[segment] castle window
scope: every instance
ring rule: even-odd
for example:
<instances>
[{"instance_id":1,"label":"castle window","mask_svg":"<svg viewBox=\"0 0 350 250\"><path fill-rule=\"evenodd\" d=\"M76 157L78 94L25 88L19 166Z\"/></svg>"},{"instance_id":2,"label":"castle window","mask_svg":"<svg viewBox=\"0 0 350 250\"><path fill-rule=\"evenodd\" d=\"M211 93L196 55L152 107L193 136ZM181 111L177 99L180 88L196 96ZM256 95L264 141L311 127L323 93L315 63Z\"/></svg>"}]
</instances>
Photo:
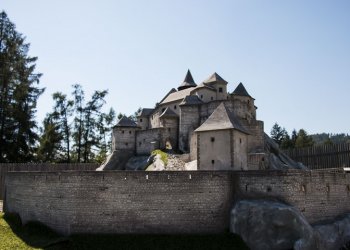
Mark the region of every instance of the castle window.
<instances>
[{"instance_id":1,"label":"castle window","mask_svg":"<svg viewBox=\"0 0 350 250\"><path fill-rule=\"evenodd\" d=\"M140 122L142 122L143 121L141 117Z\"/></svg>"},{"instance_id":2,"label":"castle window","mask_svg":"<svg viewBox=\"0 0 350 250\"><path fill-rule=\"evenodd\" d=\"M176 104L174 107L175 111L177 108Z\"/></svg>"},{"instance_id":3,"label":"castle window","mask_svg":"<svg viewBox=\"0 0 350 250\"><path fill-rule=\"evenodd\" d=\"M168 132L172 131L171 130L171 128L168 128Z\"/></svg>"},{"instance_id":4,"label":"castle window","mask_svg":"<svg viewBox=\"0 0 350 250\"><path fill-rule=\"evenodd\" d=\"M240 137L240 143L242 143L242 139Z\"/></svg>"},{"instance_id":5,"label":"castle window","mask_svg":"<svg viewBox=\"0 0 350 250\"><path fill-rule=\"evenodd\" d=\"M211 100L213 100L213 97L211 97Z\"/></svg>"},{"instance_id":6,"label":"castle window","mask_svg":"<svg viewBox=\"0 0 350 250\"><path fill-rule=\"evenodd\" d=\"M123 133L121 134L124 134L124 130L120 131Z\"/></svg>"},{"instance_id":7,"label":"castle window","mask_svg":"<svg viewBox=\"0 0 350 250\"><path fill-rule=\"evenodd\" d=\"M212 160L211 163L214 164L215 162L215 160Z\"/></svg>"},{"instance_id":8,"label":"castle window","mask_svg":"<svg viewBox=\"0 0 350 250\"><path fill-rule=\"evenodd\" d=\"M223 92L223 88L221 86L219 89L220 94L221 93Z\"/></svg>"},{"instance_id":9,"label":"castle window","mask_svg":"<svg viewBox=\"0 0 350 250\"><path fill-rule=\"evenodd\" d=\"M200 98L203 99L203 95L200 95Z\"/></svg>"},{"instance_id":10,"label":"castle window","mask_svg":"<svg viewBox=\"0 0 350 250\"><path fill-rule=\"evenodd\" d=\"M211 142L214 142L215 141L215 137L211 137Z\"/></svg>"},{"instance_id":11,"label":"castle window","mask_svg":"<svg viewBox=\"0 0 350 250\"><path fill-rule=\"evenodd\" d=\"M129 134L132 134L132 131L129 131Z\"/></svg>"}]
</instances>

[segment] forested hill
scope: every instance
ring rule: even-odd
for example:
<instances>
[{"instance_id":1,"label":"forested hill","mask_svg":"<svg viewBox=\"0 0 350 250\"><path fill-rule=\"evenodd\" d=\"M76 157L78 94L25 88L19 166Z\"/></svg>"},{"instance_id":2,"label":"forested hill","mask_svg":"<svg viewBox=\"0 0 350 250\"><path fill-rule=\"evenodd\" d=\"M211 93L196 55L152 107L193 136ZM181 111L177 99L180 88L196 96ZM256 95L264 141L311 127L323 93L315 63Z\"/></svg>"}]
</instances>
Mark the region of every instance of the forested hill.
<instances>
[{"instance_id":1,"label":"forested hill","mask_svg":"<svg viewBox=\"0 0 350 250\"><path fill-rule=\"evenodd\" d=\"M350 143L350 135L342 133L338 134L325 133L321 133L319 134L314 134L310 135L312 138L316 146L317 145L321 145L329 143L337 144L342 143Z\"/></svg>"}]
</instances>

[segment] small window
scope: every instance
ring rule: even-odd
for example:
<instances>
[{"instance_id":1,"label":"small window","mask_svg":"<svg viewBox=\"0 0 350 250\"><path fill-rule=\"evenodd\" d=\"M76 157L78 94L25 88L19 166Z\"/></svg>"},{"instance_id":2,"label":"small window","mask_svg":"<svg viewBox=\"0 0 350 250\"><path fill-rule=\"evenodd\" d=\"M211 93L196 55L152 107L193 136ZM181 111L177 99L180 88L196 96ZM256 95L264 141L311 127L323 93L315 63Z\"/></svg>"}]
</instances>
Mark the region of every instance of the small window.
<instances>
[{"instance_id":1,"label":"small window","mask_svg":"<svg viewBox=\"0 0 350 250\"><path fill-rule=\"evenodd\" d=\"M215 141L215 137L211 137L211 142L214 142Z\"/></svg>"},{"instance_id":2,"label":"small window","mask_svg":"<svg viewBox=\"0 0 350 250\"><path fill-rule=\"evenodd\" d=\"M221 86L219 89L220 94L221 93L223 92L223 88Z\"/></svg>"},{"instance_id":3,"label":"small window","mask_svg":"<svg viewBox=\"0 0 350 250\"><path fill-rule=\"evenodd\" d=\"M171 130L171 128L168 128L168 132L172 131Z\"/></svg>"},{"instance_id":4,"label":"small window","mask_svg":"<svg viewBox=\"0 0 350 250\"><path fill-rule=\"evenodd\" d=\"M240 143L242 143L242 139L240 137Z\"/></svg>"},{"instance_id":5,"label":"small window","mask_svg":"<svg viewBox=\"0 0 350 250\"><path fill-rule=\"evenodd\" d=\"M211 100L213 100L213 97L211 97Z\"/></svg>"},{"instance_id":6,"label":"small window","mask_svg":"<svg viewBox=\"0 0 350 250\"><path fill-rule=\"evenodd\" d=\"M200 98L203 99L203 95L200 95Z\"/></svg>"},{"instance_id":7,"label":"small window","mask_svg":"<svg viewBox=\"0 0 350 250\"><path fill-rule=\"evenodd\" d=\"M128 143L125 143L126 146L128 146Z\"/></svg>"},{"instance_id":8,"label":"small window","mask_svg":"<svg viewBox=\"0 0 350 250\"><path fill-rule=\"evenodd\" d=\"M163 108L162 111L163 113L165 110L165 108Z\"/></svg>"},{"instance_id":9,"label":"small window","mask_svg":"<svg viewBox=\"0 0 350 250\"><path fill-rule=\"evenodd\" d=\"M143 121L141 117L140 122L142 122Z\"/></svg>"},{"instance_id":10,"label":"small window","mask_svg":"<svg viewBox=\"0 0 350 250\"><path fill-rule=\"evenodd\" d=\"M132 134L132 131L129 131L129 134Z\"/></svg>"},{"instance_id":11,"label":"small window","mask_svg":"<svg viewBox=\"0 0 350 250\"><path fill-rule=\"evenodd\" d=\"M212 160L211 163L214 164L215 162L215 160Z\"/></svg>"},{"instance_id":12,"label":"small window","mask_svg":"<svg viewBox=\"0 0 350 250\"><path fill-rule=\"evenodd\" d=\"M142 143L143 142L139 142L140 147Z\"/></svg>"},{"instance_id":13,"label":"small window","mask_svg":"<svg viewBox=\"0 0 350 250\"><path fill-rule=\"evenodd\" d=\"M124 134L124 130L122 130L122 134Z\"/></svg>"},{"instance_id":14,"label":"small window","mask_svg":"<svg viewBox=\"0 0 350 250\"><path fill-rule=\"evenodd\" d=\"M177 108L176 104L174 107L175 111Z\"/></svg>"}]
</instances>

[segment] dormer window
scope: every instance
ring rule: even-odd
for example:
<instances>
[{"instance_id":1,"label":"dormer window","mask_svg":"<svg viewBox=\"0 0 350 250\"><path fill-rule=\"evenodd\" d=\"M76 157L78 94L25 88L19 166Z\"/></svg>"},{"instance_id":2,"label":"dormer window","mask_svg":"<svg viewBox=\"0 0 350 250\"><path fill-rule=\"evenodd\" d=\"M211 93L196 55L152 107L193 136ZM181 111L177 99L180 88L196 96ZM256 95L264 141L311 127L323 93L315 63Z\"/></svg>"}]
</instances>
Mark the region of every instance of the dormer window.
<instances>
[{"instance_id":1,"label":"dormer window","mask_svg":"<svg viewBox=\"0 0 350 250\"><path fill-rule=\"evenodd\" d=\"M221 87L219 87L219 92L222 93L223 92L223 88Z\"/></svg>"}]
</instances>

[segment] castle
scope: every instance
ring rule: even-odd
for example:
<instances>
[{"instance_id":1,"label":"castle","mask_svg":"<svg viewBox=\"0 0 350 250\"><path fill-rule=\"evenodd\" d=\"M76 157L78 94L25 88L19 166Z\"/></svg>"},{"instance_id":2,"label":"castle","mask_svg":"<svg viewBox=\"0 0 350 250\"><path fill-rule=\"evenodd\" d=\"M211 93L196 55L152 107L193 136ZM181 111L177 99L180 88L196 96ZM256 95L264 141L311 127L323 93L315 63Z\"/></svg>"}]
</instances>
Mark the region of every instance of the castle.
<instances>
[{"instance_id":1,"label":"castle","mask_svg":"<svg viewBox=\"0 0 350 250\"><path fill-rule=\"evenodd\" d=\"M118 124L113 128L112 149L120 155L147 155L155 149L169 149L178 152L190 154L190 160L197 160L197 170L255 170L263 168L266 159L264 149L264 139L263 122L256 119L256 112L257 108L254 104L254 98L250 96L241 82L232 93L228 93L227 88L228 82L216 73L212 74L209 78L197 85L193 79L189 69L184 80L177 90L172 88L154 108L143 108L137 116L137 122L125 117L119 120Z\"/></svg>"}]
</instances>

